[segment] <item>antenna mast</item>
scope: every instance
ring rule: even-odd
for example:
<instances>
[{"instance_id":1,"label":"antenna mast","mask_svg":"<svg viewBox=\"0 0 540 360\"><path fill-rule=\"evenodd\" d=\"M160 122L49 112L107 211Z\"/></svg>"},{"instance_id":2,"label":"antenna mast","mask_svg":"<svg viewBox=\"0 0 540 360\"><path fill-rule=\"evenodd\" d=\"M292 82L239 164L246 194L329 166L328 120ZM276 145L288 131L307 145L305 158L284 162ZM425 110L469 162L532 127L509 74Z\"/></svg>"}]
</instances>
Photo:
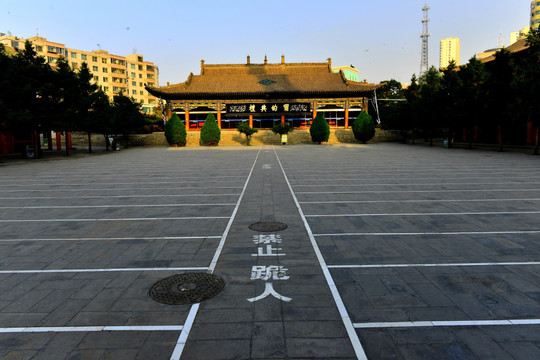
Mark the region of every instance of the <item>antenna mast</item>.
<instances>
[{"instance_id":1,"label":"antenna mast","mask_svg":"<svg viewBox=\"0 0 540 360\"><path fill-rule=\"evenodd\" d=\"M429 50L428 47L428 39L431 35L428 31L428 22L429 24L428 12L431 8L426 5L422 9L424 15L422 21L423 27L423 31L420 37L421 37L422 41L421 60L420 68L419 77L425 72L427 72L429 68L428 55Z\"/></svg>"}]
</instances>

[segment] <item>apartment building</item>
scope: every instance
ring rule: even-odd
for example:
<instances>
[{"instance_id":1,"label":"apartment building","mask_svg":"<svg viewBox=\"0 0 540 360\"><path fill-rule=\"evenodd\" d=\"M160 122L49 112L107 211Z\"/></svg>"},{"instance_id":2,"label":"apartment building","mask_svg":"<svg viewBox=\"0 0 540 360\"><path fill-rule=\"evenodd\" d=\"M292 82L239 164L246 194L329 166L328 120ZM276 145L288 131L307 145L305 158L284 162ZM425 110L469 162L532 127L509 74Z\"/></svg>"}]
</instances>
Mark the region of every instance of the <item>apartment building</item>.
<instances>
[{"instance_id":1,"label":"apartment building","mask_svg":"<svg viewBox=\"0 0 540 360\"><path fill-rule=\"evenodd\" d=\"M86 51L67 47L65 44L50 41L45 38L36 36L25 39L9 35L0 34L0 41L6 48L16 49L23 48L26 40L31 42L38 55L44 57L47 63L54 67L59 57L64 57L68 61L71 67L75 70L79 68L83 62L86 62L95 82L111 99L121 92L141 103L143 112L152 112L157 104L157 98L147 92L145 88L146 85L155 87L159 87L159 69L154 63L145 61L142 54L133 54L125 56L115 55L103 50Z\"/></svg>"},{"instance_id":2,"label":"apartment building","mask_svg":"<svg viewBox=\"0 0 540 360\"><path fill-rule=\"evenodd\" d=\"M450 61L454 60L457 66L461 65L460 64L460 47L459 38L455 37L451 38L447 38L440 41L440 57L439 68L443 69L448 67Z\"/></svg>"},{"instance_id":3,"label":"apartment building","mask_svg":"<svg viewBox=\"0 0 540 360\"><path fill-rule=\"evenodd\" d=\"M531 29L533 29L538 30L540 26L540 0L534 0L532 1L531 2L531 12L530 25Z\"/></svg>"}]
</instances>

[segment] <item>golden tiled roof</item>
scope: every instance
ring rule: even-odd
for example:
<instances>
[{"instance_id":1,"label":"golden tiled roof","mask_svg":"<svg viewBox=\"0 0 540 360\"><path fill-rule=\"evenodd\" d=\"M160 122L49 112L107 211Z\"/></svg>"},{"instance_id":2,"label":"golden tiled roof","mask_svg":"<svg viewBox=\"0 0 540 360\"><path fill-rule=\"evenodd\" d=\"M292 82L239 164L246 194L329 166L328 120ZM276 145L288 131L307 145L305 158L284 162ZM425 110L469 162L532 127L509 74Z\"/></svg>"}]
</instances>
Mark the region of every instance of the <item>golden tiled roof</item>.
<instances>
[{"instance_id":1,"label":"golden tiled roof","mask_svg":"<svg viewBox=\"0 0 540 360\"><path fill-rule=\"evenodd\" d=\"M521 51L527 49L529 46L526 38L522 38L505 48L507 50L512 53L516 53ZM492 62L495 58L495 54L494 54L480 60L484 63Z\"/></svg>"},{"instance_id":2,"label":"golden tiled roof","mask_svg":"<svg viewBox=\"0 0 540 360\"><path fill-rule=\"evenodd\" d=\"M249 63L243 64L227 64L209 65L201 61L201 75L190 74L186 82L178 84L156 88L148 88L149 92L156 96L168 99L186 99L191 96L220 97L269 97L282 95L299 96L313 96L322 94L345 95L358 96L362 93L370 93L381 86L362 82L356 82L345 79L343 73L332 73L331 68L331 60L326 63L284 63L282 58L282 63L274 64L253 64Z\"/></svg>"}]
</instances>

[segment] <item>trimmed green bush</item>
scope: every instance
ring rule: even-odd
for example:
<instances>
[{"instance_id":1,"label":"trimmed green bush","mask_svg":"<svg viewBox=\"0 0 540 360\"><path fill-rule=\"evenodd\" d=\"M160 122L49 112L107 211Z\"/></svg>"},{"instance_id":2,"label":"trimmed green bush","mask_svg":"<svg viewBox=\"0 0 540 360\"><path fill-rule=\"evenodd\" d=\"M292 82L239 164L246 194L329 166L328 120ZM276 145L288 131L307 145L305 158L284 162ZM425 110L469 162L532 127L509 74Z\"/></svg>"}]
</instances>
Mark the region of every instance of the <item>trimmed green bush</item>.
<instances>
[{"instance_id":1,"label":"trimmed green bush","mask_svg":"<svg viewBox=\"0 0 540 360\"><path fill-rule=\"evenodd\" d=\"M282 124L281 122L274 125L271 130L276 134L283 135L293 131L293 128L290 123L284 123Z\"/></svg>"},{"instance_id":2,"label":"trimmed green bush","mask_svg":"<svg viewBox=\"0 0 540 360\"><path fill-rule=\"evenodd\" d=\"M201 143L204 145L213 146L217 146L220 140L221 132L218 125L214 114L210 113L207 116L205 121L201 129L200 134Z\"/></svg>"},{"instance_id":3,"label":"trimmed green bush","mask_svg":"<svg viewBox=\"0 0 540 360\"><path fill-rule=\"evenodd\" d=\"M248 122L241 122L237 127L237 131L238 131L242 134L246 134L246 145L249 146L251 145L251 137L253 134L258 132L258 129L250 127Z\"/></svg>"},{"instance_id":4,"label":"trimmed green bush","mask_svg":"<svg viewBox=\"0 0 540 360\"><path fill-rule=\"evenodd\" d=\"M328 141L330 134L330 128L328 123L325 118L323 114L318 114L315 118L310 128L310 133L312 141L320 144L324 142Z\"/></svg>"},{"instance_id":5,"label":"trimmed green bush","mask_svg":"<svg viewBox=\"0 0 540 360\"><path fill-rule=\"evenodd\" d=\"M362 111L356 118L353 124L352 128L355 138L360 141L364 144L375 136L375 125L373 120L371 116L366 111Z\"/></svg>"},{"instance_id":6,"label":"trimmed green bush","mask_svg":"<svg viewBox=\"0 0 540 360\"><path fill-rule=\"evenodd\" d=\"M169 145L173 145L184 146L186 145L187 132L186 132L184 123L183 123L175 112L171 117L166 123L164 127L165 136Z\"/></svg>"}]
</instances>

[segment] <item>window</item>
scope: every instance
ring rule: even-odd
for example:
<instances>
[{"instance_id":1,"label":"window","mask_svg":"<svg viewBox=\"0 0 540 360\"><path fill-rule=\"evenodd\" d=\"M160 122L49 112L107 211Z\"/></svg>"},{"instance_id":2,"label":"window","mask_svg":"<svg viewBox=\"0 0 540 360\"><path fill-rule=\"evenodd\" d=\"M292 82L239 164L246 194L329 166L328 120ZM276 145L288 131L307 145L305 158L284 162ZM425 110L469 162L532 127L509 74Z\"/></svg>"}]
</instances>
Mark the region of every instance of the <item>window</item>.
<instances>
[{"instance_id":1,"label":"window","mask_svg":"<svg viewBox=\"0 0 540 360\"><path fill-rule=\"evenodd\" d=\"M98 62L98 58L95 56L93 56L92 59L93 62Z\"/></svg>"},{"instance_id":2,"label":"window","mask_svg":"<svg viewBox=\"0 0 540 360\"><path fill-rule=\"evenodd\" d=\"M36 51L37 52L41 52L43 51L43 47L41 46L36 45L35 47Z\"/></svg>"},{"instance_id":3,"label":"window","mask_svg":"<svg viewBox=\"0 0 540 360\"><path fill-rule=\"evenodd\" d=\"M99 81L99 77L98 76L94 76L93 79L94 81L98 82Z\"/></svg>"},{"instance_id":4,"label":"window","mask_svg":"<svg viewBox=\"0 0 540 360\"><path fill-rule=\"evenodd\" d=\"M108 71L108 69L104 67L103 66L102 71L103 73L107 73Z\"/></svg>"},{"instance_id":5,"label":"window","mask_svg":"<svg viewBox=\"0 0 540 360\"><path fill-rule=\"evenodd\" d=\"M107 64L107 58L102 58L102 63Z\"/></svg>"},{"instance_id":6,"label":"window","mask_svg":"<svg viewBox=\"0 0 540 360\"><path fill-rule=\"evenodd\" d=\"M78 67L78 63L74 62L72 62L72 67L73 69L77 69Z\"/></svg>"},{"instance_id":7,"label":"window","mask_svg":"<svg viewBox=\"0 0 540 360\"><path fill-rule=\"evenodd\" d=\"M130 64L131 68L131 69L135 69L136 68L135 64Z\"/></svg>"},{"instance_id":8,"label":"window","mask_svg":"<svg viewBox=\"0 0 540 360\"><path fill-rule=\"evenodd\" d=\"M73 52L71 52L70 56L71 54L71 58L77 58L77 53Z\"/></svg>"},{"instance_id":9,"label":"window","mask_svg":"<svg viewBox=\"0 0 540 360\"><path fill-rule=\"evenodd\" d=\"M139 78L142 79L142 74L139 74Z\"/></svg>"},{"instance_id":10,"label":"window","mask_svg":"<svg viewBox=\"0 0 540 360\"><path fill-rule=\"evenodd\" d=\"M92 69L92 71L97 71L95 72L99 71L97 66L93 66Z\"/></svg>"},{"instance_id":11,"label":"window","mask_svg":"<svg viewBox=\"0 0 540 360\"><path fill-rule=\"evenodd\" d=\"M132 86L137 86L137 82L136 81L132 81Z\"/></svg>"},{"instance_id":12,"label":"window","mask_svg":"<svg viewBox=\"0 0 540 360\"><path fill-rule=\"evenodd\" d=\"M138 70L142 70L141 71L143 70L143 66L142 65L138 65Z\"/></svg>"},{"instance_id":13,"label":"window","mask_svg":"<svg viewBox=\"0 0 540 360\"><path fill-rule=\"evenodd\" d=\"M103 86L103 91L105 92L109 92L109 87L105 86L104 88Z\"/></svg>"},{"instance_id":14,"label":"window","mask_svg":"<svg viewBox=\"0 0 540 360\"><path fill-rule=\"evenodd\" d=\"M141 81L139 84L140 87L143 87L143 83Z\"/></svg>"},{"instance_id":15,"label":"window","mask_svg":"<svg viewBox=\"0 0 540 360\"><path fill-rule=\"evenodd\" d=\"M81 59L83 60L87 60L87 55L85 54L81 54Z\"/></svg>"},{"instance_id":16,"label":"window","mask_svg":"<svg viewBox=\"0 0 540 360\"><path fill-rule=\"evenodd\" d=\"M153 72L154 71L154 67L153 66L147 65L146 68L147 71L152 71Z\"/></svg>"},{"instance_id":17,"label":"window","mask_svg":"<svg viewBox=\"0 0 540 360\"><path fill-rule=\"evenodd\" d=\"M131 77L134 78L135 78L136 74L135 72L131 72Z\"/></svg>"},{"instance_id":18,"label":"window","mask_svg":"<svg viewBox=\"0 0 540 360\"><path fill-rule=\"evenodd\" d=\"M52 64L56 63L57 59L54 57L52 57L48 56L47 58L47 62L50 63L54 63Z\"/></svg>"},{"instance_id":19,"label":"window","mask_svg":"<svg viewBox=\"0 0 540 360\"><path fill-rule=\"evenodd\" d=\"M140 91L140 95L144 95L144 92L142 91Z\"/></svg>"},{"instance_id":20,"label":"window","mask_svg":"<svg viewBox=\"0 0 540 360\"><path fill-rule=\"evenodd\" d=\"M103 77L103 82L108 82L108 77Z\"/></svg>"},{"instance_id":21,"label":"window","mask_svg":"<svg viewBox=\"0 0 540 360\"><path fill-rule=\"evenodd\" d=\"M138 62L142 62L143 61L143 57L142 56L138 56Z\"/></svg>"},{"instance_id":22,"label":"window","mask_svg":"<svg viewBox=\"0 0 540 360\"><path fill-rule=\"evenodd\" d=\"M132 95L136 95L137 93L137 91L136 90L132 90Z\"/></svg>"}]
</instances>

